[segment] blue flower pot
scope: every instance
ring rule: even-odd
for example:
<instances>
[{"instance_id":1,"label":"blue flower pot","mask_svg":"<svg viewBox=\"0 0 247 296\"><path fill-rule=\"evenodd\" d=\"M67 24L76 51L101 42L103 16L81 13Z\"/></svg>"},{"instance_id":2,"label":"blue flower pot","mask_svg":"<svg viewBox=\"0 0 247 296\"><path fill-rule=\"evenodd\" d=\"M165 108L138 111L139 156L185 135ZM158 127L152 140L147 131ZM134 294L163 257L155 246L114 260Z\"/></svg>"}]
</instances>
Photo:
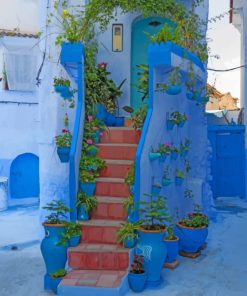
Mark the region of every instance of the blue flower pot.
<instances>
[{"instance_id":1,"label":"blue flower pot","mask_svg":"<svg viewBox=\"0 0 247 296\"><path fill-rule=\"evenodd\" d=\"M134 238L130 237L126 238L123 242L123 246L126 248L133 248L135 246L136 242L136 240Z\"/></svg>"},{"instance_id":2,"label":"blue flower pot","mask_svg":"<svg viewBox=\"0 0 247 296\"><path fill-rule=\"evenodd\" d=\"M79 245L81 235L80 237L80 235L76 235L76 236L71 237L68 242L69 243L69 247L75 247Z\"/></svg>"},{"instance_id":3,"label":"blue flower pot","mask_svg":"<svg viewBox=\"0 0 247 296\"><path fill-rule=\"evenodd\" d=\"M50 277L49 286L50 284L50 289L56 294L57 294L57 290L58 286L62 280L64 278L62 277L58 278L54 278Z\"/></svg>"},{"instance_id":4,"label":"blue flower pot","mask_svg":"<svg viewBox=\"0 0 247 296\"><path fill-rule=\"evenodd\" d=\"M171 85L167 88L169 89L166 89L166 93L169 95L176 95L180 93L181 93L182 89L182 86L180 85Z\"/></svg>"},{"instance_id":5,"label":"blue flower pot","mask_svg":"<svg viewBox=\"0 0 247 296\"><path fill-rule=\"evenodd\" d=\"M179 127L181 128L184 127L186 121L183 121L179 123L178 126Z\"/></svg>"},{"instance_id":6,"label":"blue flower pot","mask_svg":"<svg viewBox=\"0 0 247 296\"><path fill-rule=\"evenodd\" d=\"M67 91L69 88L68 86L60 85L55 85L54 88L55 92L59 93L60 94Z\"/></svg>"},{"instance_id":7,"label":"blue flower pot","mask_svg":"<svg viewBox=\"0 0 247 296\"><path fill-rule=\"evenodd\" d=\"M163 267L163 264L167 255L167 251L166 246L163 241L165 234L166 236L166 231L149 231L142 230L138 231L139 235L139 239L135 251L137 255L144 255L144 269L147 273L147 286L154 287L159 286L162 280L161 276L161 272Z\"/></svg>"},{"instance_id":8,"label":"blue flower pot","mask_svg":"<svg viewBox=\"0 0 247 296\"><path fill-rule=\"evenodd\" d=\"M161 154L161 157L159 158L160 162L165 162L166 158L167 158L168 154Z\"/></svg>"},{"instance_id":9,"label":"blue flower pot","mask_svg":"<svg viewBox=\"0 0 247 296\"><path fill-rule=\"evenodd\" d=\"M167 130L172 130L175 124L171 121L173 120L167 120L166 123Z\"/></svg>"},{"instance_id":10,"label":"blue flower pot","mask_svg":"<svg viewBox=\"0 0 247 296\"><path fill-rule=\"evenodd\" d=\"M166 243L167 252L167 256L165 262L170 263L174 262L177 258L179 251L179 240L178 238L175 240L168 240L164 239L165 245Z\"/></svg>"},{"instance_id":11,"label":"blue flower pot","mask_svg":"<svg viewBox=\"0 0 247 296\"><path fill-rule=\"evenodd\" d=\"M115 126L122 127L124 126L125 122L124 117L115 117Z\"/></svg>"},{"instance_id":12,"label":"blue flower pot","mask_svg":"<svg viewBox=\"0 0 247 296\"><path fill-rule=\"evenodd\" d=\"M172 184L174 182L170 179L164 179L163 177L162 181L162 185L164 186L168 186Z\"/></svg>"},{"instance_id":13,"label":"blue flower pot","mask_svg":"<svg viewBox=\"0 0 247 296\"><path fill-rule=\"evenodd\" d=\"M64 163L68 163L69 161L70 147L57 147L57 153L61 162Z\"/></svg>"},{"instance_id":14,"label":"blue flower pot","mask_svg":"<svg viewBox=\"0 0 247 296\"><path fill-rule=\"evenodd\" d=\"M155 196L159 195L159 194L161 190L161 186L158 186L152 185L151 194Z\"/></svg>"},{"instance_id":15,"label":"blue flower pot","mask_svg":"<svg viewBox=\"0 0 247 296\"><path fill-rule=\"evenodd\" d=\"M128 276L129 285L131 289L135 292L142 292L145 288L147 277L147 273L146 272L139 274L129 273Z\"/></svg>"},{"instance_id":16,"label":"blue flower pot","mask_svg":"<svg viewBox=\"0 0 247 296\"><path fill-rule=\"evenodd\" d=\"M177 186L181 186L183 184L184 178L176 177L175 178L175 185Z\"/></svg>"},{"instance_id":17,"label":"blue flower pot","mask_svg":"<svg viewBox=\"0 0 247 296\"><path fill-rule=\"evenodd\" d=\"M62 236L60 235L65 231L65 227L66 226L57 224L53 225L54 224L48 224L44 223L43 225L45 230L45 236L41 243L41 252L45 262L46 269L46 273L49 275L54 272L60 269L64 269L67 259L67 246L59 245L57 244L59 243Z\"/></svg>"},{"instance_id":18,"label":"blue flower pot","mask_svg":"<svg viewBox=\"0 0 247 296\"><path fill-rule=\"evenodd\" d=\"M150 162L151 161L153 161L159 159L161 157L161 153L150 152L149 155Z\"/></svg>"},{"instance_id":19,"label":"blue flower pot","mask_svg":"<svg viewBox=\"0 0 247 296\"><path fill-rule=\"evenodd\" d=\"M105 122L105 120L107 116L107 112L104 105L102 104L97 104L96 107L96 118L101 121Z\"/></svg>"},{"instance_id":20,"label":"blue flower pot","mask_svg":"<svg viewBox=\"0 0 247 296\"><path fill-rule=\"evenodd\" d=\"M89 216L88 213L85 208L84 204L80 204L78 208L77 215L77 219L80 221L87 221L89 220Z\"/></svg>"},{"instance_id":21,"label":"blue flower pot","mask_svg":"<svg viewBox=\"0 0 247 296\"><path fill-rule=\"evenodd\" d=\"M96 155L98 151L97 147L93 146L89 146L91 147L88 149L87 148L86 154L89 156L95 156Z\"/></svg>"},{"instance_id":22,"label":"blue flower pot","mask_svg":"<svg viewBox=\"0 0 247 296\"><path fill-rule=\"evenodd\" d=\"M107 126L115 126L116 122L116 118L115 115L111 114L112 113L107 112L107 116L106 117L105 122Z\"/></svg>"},{"instance_id":23,"label":"blue flower pot","mask_svg":"<svg viewBox=\"0 0 247 296\"><path fill-rule=\"evenodd\" d=\"M86 182L88 183L81 182L80 185L81 190L89 196L89 197L94 195L95 190L96 186L96 183L94 182Z\"/></svg>"},{"instance_id":24,"label":"blue flower pot","mask_svg":"<svg viewBox=\"0 0 247 296\"><path fill-rule=\"evenodd\" d=\"M62 44L60 60L62 64L69 63L82 63L82 58L84 54L84 47L82 43L73 43L63 42Z\"/></svg>"},{"instance_id":25,"label":"blue flower pot","mask_svg":"<svg viewBox=\"0 0 247 296\"><path fill-rule=\"evenodd\" d=\"M188 154L188 150L182 150L180 153L181 157L183 157L183 158L187 156Z\"/></svg>"},{"instance_id":26,"label":"blue flower pot","mask_svg":"<svg viewBox=\"0 0 247 296\"><path fill-rule=\"evenodd\" d=\"M171 159L174 160L176 160L178 157L178 153L176 152L171 152L170 156L171 154Z\"/></svg>"},{"instance_id":27,"label":"blue flower pot","mask_svg":"<svg viewBox=\"0 0 247 296\"><path fill-rule=\"evenodd\" d=\"M197 101L197 99L201 97L200 93L196 91L192 92L190 91L186 93L186 95L187 99L193 101Z\"/></svg>"},{"instance_id":28,"label":"blue flower pot","mask_svg":"<svg viewBox=\"0 0 247 296\"><path fill-rule=\"evenodd\" d=\"M179 223L177 223L175 228L174 230L174 234L179 237L179 248L184 251L188 253L196 253L202 246L205 242L208 234L208 228L206 227L196 228L192 228L184 226Z\"/></svg>"}]
</instances>

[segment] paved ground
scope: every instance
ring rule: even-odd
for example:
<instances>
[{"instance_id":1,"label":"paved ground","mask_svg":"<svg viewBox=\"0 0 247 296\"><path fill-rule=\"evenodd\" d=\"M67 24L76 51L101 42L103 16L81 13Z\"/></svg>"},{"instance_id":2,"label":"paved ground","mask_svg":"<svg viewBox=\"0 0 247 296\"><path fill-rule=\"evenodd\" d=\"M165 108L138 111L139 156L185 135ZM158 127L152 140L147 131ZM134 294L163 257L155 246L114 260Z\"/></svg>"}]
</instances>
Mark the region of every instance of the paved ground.
<instances>
[{"instance_id":1,"label":"paved ground","mask_svg":"<svg viewBox=\"0 0 247 296\"><path fill-rule=\"evenodd\" d=\"M173 296L247 296L247 258L246 254L247 242L247 203L241 200L234 198L218 199L216 220L211 223L209 228L208 247L203 252L200 258L193 260L179 257L180 265L177 269L172 271L168 270L163 271L165 281L161 289L157 290L146 290L140 295L147 296L162 296L166 295ZM44 265L39 248L39 237L41 237L41 228L39 228L38 211L38 206L30 204L30 205L22 208L16 206L5 212L0 212L0 296L46 296L54 294L43 291L43 283ZM129 292L128 296L137 294Z\"/></svg>"}]
</instances>

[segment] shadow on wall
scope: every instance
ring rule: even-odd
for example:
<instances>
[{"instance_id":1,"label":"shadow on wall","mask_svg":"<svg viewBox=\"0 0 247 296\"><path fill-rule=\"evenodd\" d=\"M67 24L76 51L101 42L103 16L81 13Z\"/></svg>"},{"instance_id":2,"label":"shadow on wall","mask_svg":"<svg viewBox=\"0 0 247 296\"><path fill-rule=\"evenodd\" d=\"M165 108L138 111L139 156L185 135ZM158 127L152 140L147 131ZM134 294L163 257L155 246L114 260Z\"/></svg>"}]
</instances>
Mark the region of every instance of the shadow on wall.
<instances>
[{"instance_id":1,"label":"shadow on wall","mask_svg":"<svg viewBox=\"0 0 247 296\"><path fill-rule=\"evenodd\" d=\"M15 199L21 198L38 197L40 189L39 184L39 158L35 155L31 153L26 153L20 155L14 159L11 165L10 170L10 178L9 182L10 194L10 198Z\"/></svg>"}]
</instances>

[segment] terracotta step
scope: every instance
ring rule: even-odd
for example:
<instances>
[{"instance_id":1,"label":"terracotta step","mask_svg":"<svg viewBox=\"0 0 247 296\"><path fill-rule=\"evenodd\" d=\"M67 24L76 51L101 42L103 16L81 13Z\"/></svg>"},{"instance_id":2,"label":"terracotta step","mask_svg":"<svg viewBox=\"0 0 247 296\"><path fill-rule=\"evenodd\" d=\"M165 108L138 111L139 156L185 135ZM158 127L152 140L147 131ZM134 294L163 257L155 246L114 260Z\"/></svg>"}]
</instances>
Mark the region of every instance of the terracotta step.
<instances>
[{"instance_id":1,"label":"terracotta step","mask_svg":"<svg viewBox=\"0 0 247 296\"><path fill-rule=\"evenodd\" d=\"M129 127L110 127L108 131L104 132L103 138L102 136L101 139L100 143L125 143L136 144L139 142L140 136L140 131L135 131L133 128Z\"/></svg>"},{"instance_id":2,"label":"terracotta step","mask_svg":"<svg viewBox=\"0 0 247 296\"><path fill-rule=\"evenodd\" d=\"M93 219L95 220L91 220L84 222L80 222L82 225L82 233L81 242L84 243L108 244L117 244L117 237L116 233L119 228L124 221L113 220L109 220Z\"/></svg>"},{"instance_id":3,"label":"terracotta step","mask_svg":"<svg viewBox=\"0 0 247 296\"><path fill-rule=\"evenodd\" d=\"M131 160L111 160L107 159L106 162L106 166L102 171L101 169L100 176L103 177L121 178L125 178L127 176L128 172L131 167L133 163L133 161Z\"/></svg>"},{"instance_id":4,"label":"terracotta step","mask_svg":"<svg viewBox=\"0 0 247 296\"><path fill-rule=\"evenodd\" d=\"M90 216L91 216L92 219L102 219L121 220L125 220L127 217L126 211L124 210L123 205L124 198L116 197L97 196L98 204L98 206L96 210L92 212Z\"/></svg>"},{"instance_id":5,"label":"terracotta step","mask_svg":"<svg viewBox=\"0 0 247 296\"><path fill-rule=\"evenodd\" d=\"M86 244L84 243L74 248L70 248L68 254L68 263L71 268L76 269L86 269L90 270L94 269L101 270L123 270L128 268L129 264L129 250L116 245L104 244Z\"/></svg>"},{"instance_id":6,"label":"terracotta step","mask_svg":"<svg viewBox=\"0 0 247 296\"><path fill-rule=\"evenodd\" d=\"M124 179L122 178L105 178L101 177L103 178L97 178L96 181L96 186L95 195L99 196L103 196L122 197L128 197L130 193L129 186L124 183Z\"/></svg>"},{"instance_id":7,"label":"terracotta step","mask_svg":"<svg viewBox=\"0 0 247 296\"><path fill-rule=\"evenodd\" d=\"M98 149L99 147L99 154L97 155L103 159L111 159L120 160L118 159L125 160L134 160L135 158L136 151L137 147L137 144L127 144L121 143L116 144L110 143L102 143L97 145Z\"/></svg>"},{"instance_id":8,"label":"terracotta step","mask_svg":"<svg viewBox=\"0 0 247 296\"><path fill-rule=\"evenodd\" d=\"M58 296L66 296L70 295L77 296L85 295L90 296L100 296L104 295L111 296L117 296L124 295L128 291L127 276L127 270L120 271L110 270L73 270L66 275L60 284L58 288Z\"/></svg>"}]
</instances>

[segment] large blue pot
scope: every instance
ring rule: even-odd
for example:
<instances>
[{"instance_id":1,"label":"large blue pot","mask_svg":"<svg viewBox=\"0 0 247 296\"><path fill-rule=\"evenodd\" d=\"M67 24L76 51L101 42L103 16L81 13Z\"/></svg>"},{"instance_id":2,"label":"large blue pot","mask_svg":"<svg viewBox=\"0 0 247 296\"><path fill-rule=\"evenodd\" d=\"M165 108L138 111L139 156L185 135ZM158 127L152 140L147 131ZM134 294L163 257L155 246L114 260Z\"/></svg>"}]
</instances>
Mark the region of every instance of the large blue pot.
<instances>
[{"instance_id":1,"label":"large blue pot","mask_svg":"<svg viewBox=\"0 0 247 296\"><path fill-rule=\"evenodd\" d=\"M57 244L59 243L62 236L60 235L65 231L65 227L64 225L54 224L56 225L50 224L46 224L44 223L43 225L45 229L45 238L42 240L41 245L41 252L45 262L46 270L47 274L51 275L50 274L60 269L64 269L67 259L67 246L59 245Z\"/></svg>"},{"instance_id":2,"label":"large blue pot","mask_svg":"<svg viewBox=\"0 0 247 296\"><path fill-rule=\"evenodd\" d=\"M206 227L196 228L192 228L184 226L179 223L177 223L175 228L174 230L174 234L179 237L179 248L184 251L188 253L196 253L202 246L205 242L208 234L208 228Z\"/></svg>"},{"instance_id":3,"label":"large blue pot","mask_svg":"<svg viewBox=\"0 0 247 296\"><path fill-rule=\"evenodd\" d=\"M123 127L125 123L125 121L124 117L115 117L115 126L119 127Z\"/></svg>"},{"instance_id":4,"label":"large blue pot","mask_svg":"<svg viewBox=\"0 0 247 296\"><path fill-rule=\"evenodd\" d=\"M96 107L96 118L101 121L105 122L105 120L107 116L107 112L104 105L102 104L97 104Z\"/></svg>"},{"instance_id":5,"label":"large blue pot","mask_svg":"<svg viewBox=\"0 0 247 296\"><path fill-rule=\"evenodd\" d=\"M162 280L161 273L163 266L163 264L167 255L167 251L166 246L163 241L163 240L166 235L166 231L149 231L142 230L138 231L139 235L139 239L135 251L137 255L144 255L144 269L147 273L147 286L154 287L159 286Z\"/></svg>"},{"instance_id":6,"label":"large blue pot","mask_svg":"<svg viewBox=\"0 0 247 296\"><path fill-rule=\"evenodd\" d=\"M84 47L82 43L72 43L64 42L62 43L61 54L60 59L62 64L67 63L82 63L82 58L84 54Z\"/></svg>"},{"instance_id":7,"label":"large blue pot","mask_svg":"<svg viewBox=\"0 0 247 296\"><path fill-rule=\"evenodd\" d=\"M78 208L77 217L79 221L85 221L89 220L89 216L88 213L85 208L84 204L80 204Z\"/></svg>"},{"instance_id":8,"label":"large blue pot","mask_svg":"<svg viewBox=\"0 0 247 296\"><path fill-rule=\"evenodd\" d=\"M171 85L166 89L166 93L170 95L176 95L180 93L181 93L182 89L182 86L180 85Z\"/></svg>"},{"instance_id":9,"label":"large blue pot","mask_svg":"<svg viewBox=\"0 0 247 296\"><path fill-rule=\"evenodd\" d=\"M69 161L70 147L57 147L57 153L61 162L64 163L70 162Z\"/></svg>"},{"instance_id":10,"label":"large blue pot","mask_svg":"<svg viewBox=\"0 0 247 296\"><path fill-rule=\"evenodd\" d=\"M107 112L107 116L106 117L105 122L107 126L115 126L116 124L116 119L115 115L111 114L112 113Z\"/></svg>"},{"instance_id":11,"label":"large blue pot","mask_svg":"<svg viewBox=\"0 0 247 296\"><path fill-rule=\"evenodd\" d=\"M54 278L56 279L52 278L50 280L50 289L56 294L57 294L57 290L58 286L62 280L63 278L64 277L60 277L58 278Z\"/></svg>"},{"instance_id":12,"label":"large blue pot","mask_svg":"<svg viewBox=\"0 0 247 296\"><path fill-rule=\"evenodd\" d=\"M165 245L166 243L167 252L167 256L165 262L170 263L174 262L177 258L179 251L179 240L178 238L173 240L168 240L164 239Z\"/></svg>"},{"instance_id":13,"label":"large blue pot","mask_svg":"<svg viewBox=\"0 0 247 296\"><path fill-rule=\"evenodd\" d=\"M126 238L123 242L123 246L126 248L132 248L134 247L136 243L136 239L132 238L133 237L130 237Z\"/></svg>"},{"instance_id":14,"label":"large blue pot","mask_svg":"<svg viewBox=\"0 0 247 296\"><path fill-rule=\"evenodd\" d=\"M128 276L129 285L131 289L135 292L142 292L145 288L147 277L147 273L146 272L139 274L129 273Z\"/></svg>"},{"instance_id":15,"label":"large blue pot","mask_svg":"<svg viewBox=\"0 0 247 296\"><path fill-rule=\"evenodd\" d=\"M89 197L94 195L95 190L96 186L96 183L94 182L86 182L88 183L81 182L80 185L81 190L89 196Z\"/></svg>"},{"instance_id":16,"label":"large blue pot","mask_svg":"<svg viewBox=\"0 0 247 296\"><path fill-rule=\"evenodd\" d=\"M81 236L79 235L75 235L77 236L72 236L68 241L69 247L75 247L79 245L80 239Z\"/></svg>"}]
</instances>

